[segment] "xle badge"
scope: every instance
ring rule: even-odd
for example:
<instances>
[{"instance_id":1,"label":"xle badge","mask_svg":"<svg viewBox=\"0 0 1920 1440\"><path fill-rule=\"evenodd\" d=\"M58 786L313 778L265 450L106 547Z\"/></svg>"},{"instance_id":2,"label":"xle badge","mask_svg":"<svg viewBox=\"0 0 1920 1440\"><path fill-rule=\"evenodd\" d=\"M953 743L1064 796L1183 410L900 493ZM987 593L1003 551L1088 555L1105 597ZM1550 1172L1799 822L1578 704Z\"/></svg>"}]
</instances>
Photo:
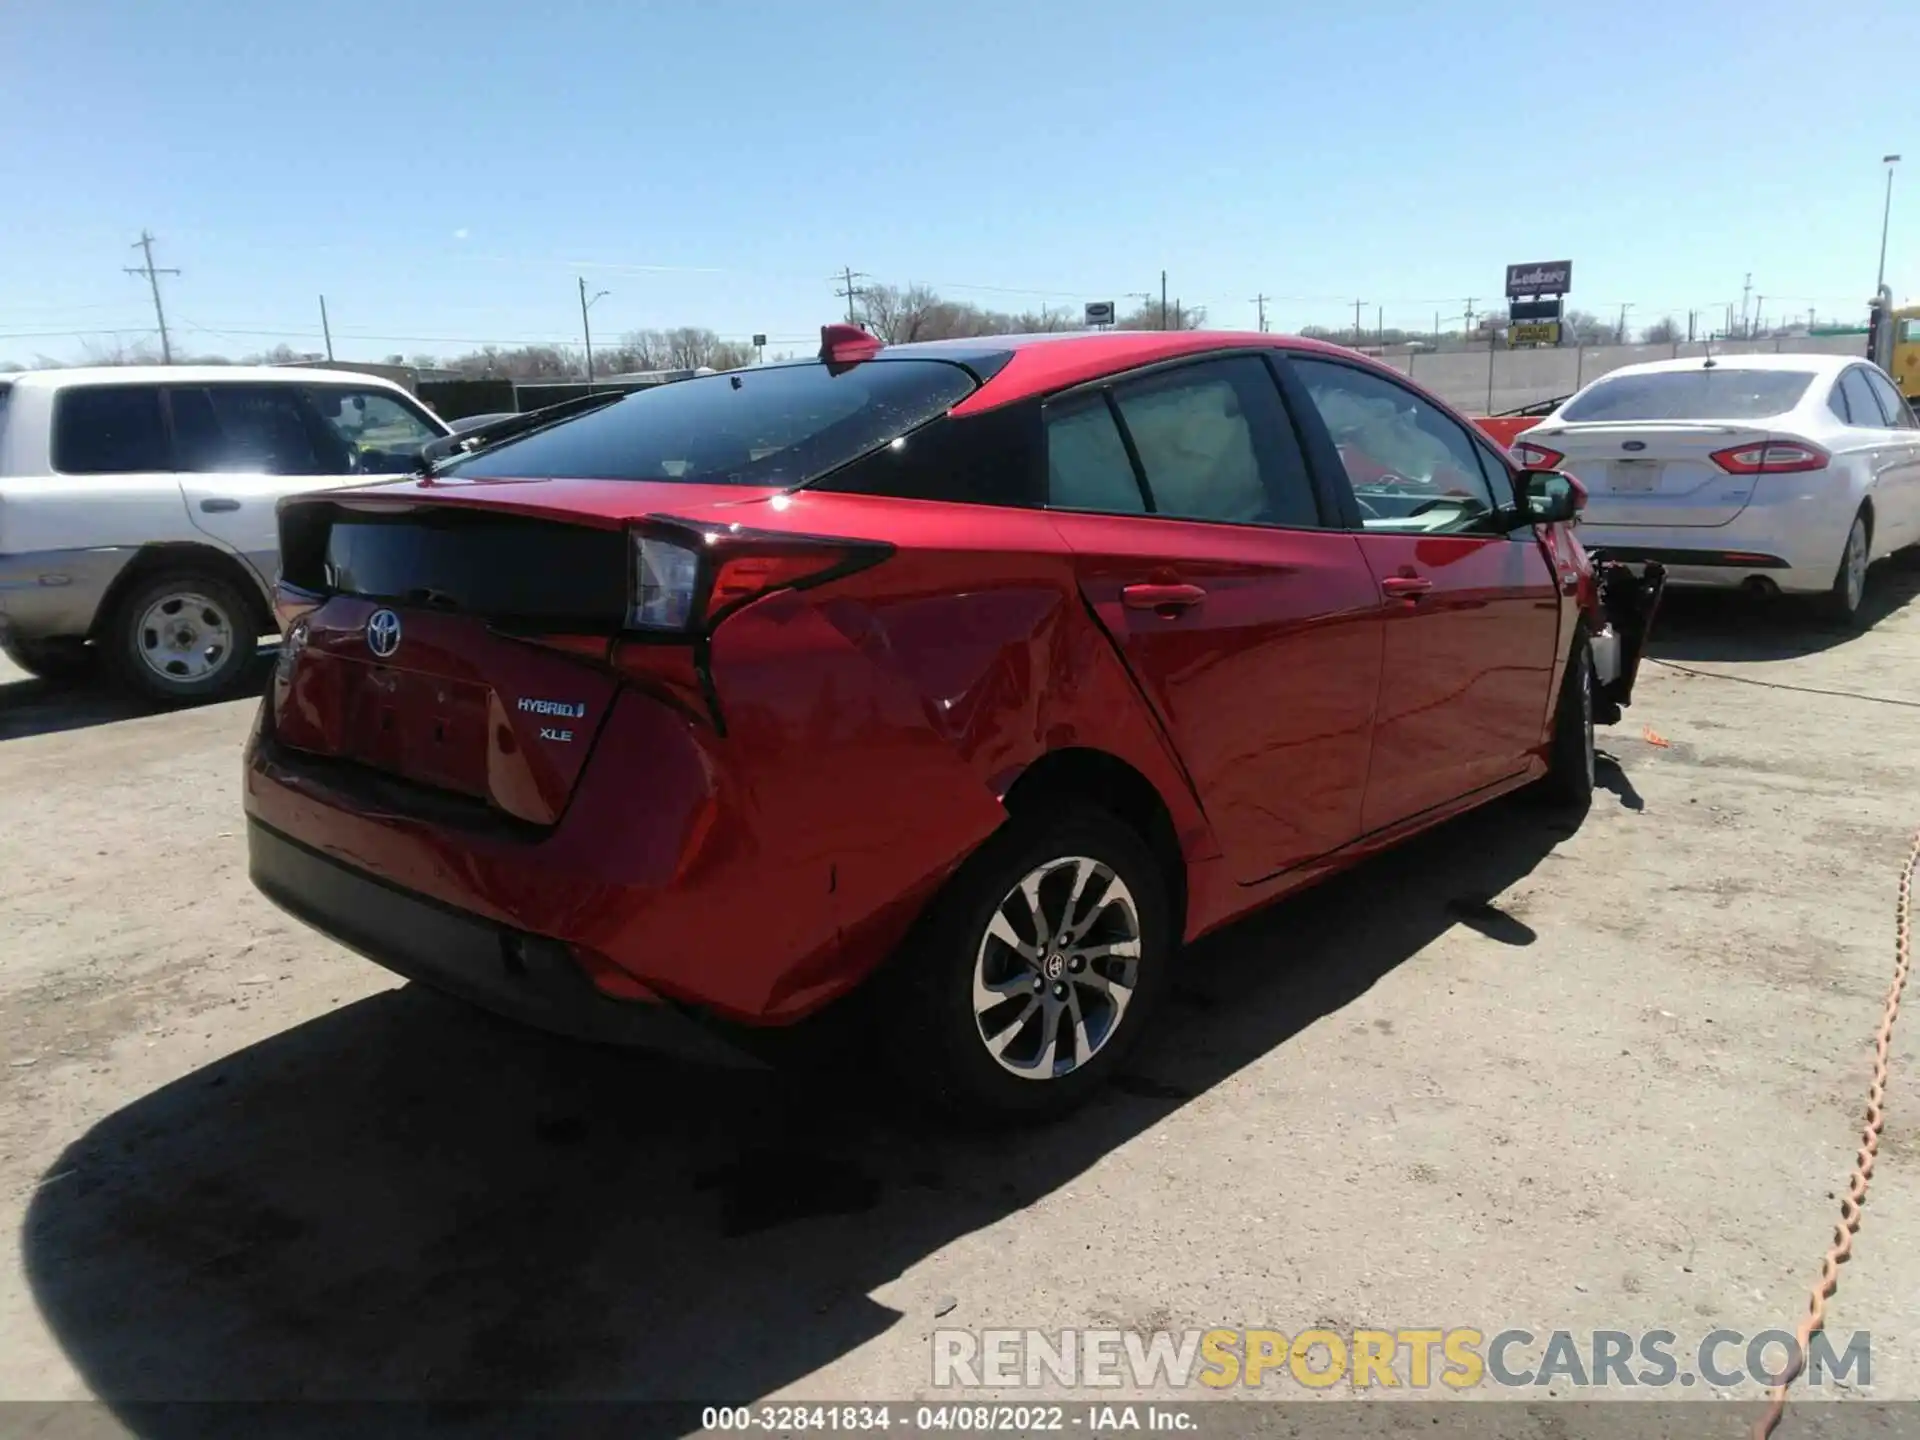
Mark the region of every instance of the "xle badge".
<instances>
[{"instance_id":1,"label":"xle badge","mask_svg":"<svg viewBox=\"0 0 1920 1440\"><path fill-rule=\"evenodd\" d=\"M546 741L569 743L574 739L572 730L562 730L546 727L542 727L539 732L539 738Z\"/></svg>"}]
</instances>

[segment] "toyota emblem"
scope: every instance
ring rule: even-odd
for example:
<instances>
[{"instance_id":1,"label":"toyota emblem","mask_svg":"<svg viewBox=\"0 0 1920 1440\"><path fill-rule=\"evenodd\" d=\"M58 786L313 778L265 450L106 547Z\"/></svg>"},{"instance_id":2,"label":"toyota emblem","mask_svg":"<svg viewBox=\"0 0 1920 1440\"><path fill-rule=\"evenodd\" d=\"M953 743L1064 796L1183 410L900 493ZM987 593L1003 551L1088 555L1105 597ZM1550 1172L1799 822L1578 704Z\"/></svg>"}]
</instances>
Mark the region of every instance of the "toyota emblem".
<instances>
[{"instance_id":1,"label":"toyota emblem","mask_svg":"<svg viewBox=\"0 0 1920 1440\"><path fill-rule=\"evenodd\" d=\"M375 657L384 659L392 656L397 650L401 641L402 633L399 617L389 609L382 609L375 612L369 619L366 626L366 638L369 649Z\"/></svg>"}]
</instances>

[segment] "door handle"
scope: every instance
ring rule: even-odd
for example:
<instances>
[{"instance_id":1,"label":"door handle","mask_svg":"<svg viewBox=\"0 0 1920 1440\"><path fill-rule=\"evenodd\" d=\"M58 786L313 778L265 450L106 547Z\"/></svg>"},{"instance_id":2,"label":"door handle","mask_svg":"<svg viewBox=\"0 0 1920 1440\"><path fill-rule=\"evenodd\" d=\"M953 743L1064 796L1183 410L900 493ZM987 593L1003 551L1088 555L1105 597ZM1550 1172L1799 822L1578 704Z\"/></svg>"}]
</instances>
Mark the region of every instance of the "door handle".
<instances>
[{"instance_id":1,"label":"door handle","mask_svg":"<svg viewBox=\"0 0 1920 1440\"><path fill-rule=\"evenodd\" d=\"M235 499L221 498L208 498L200 501L200 509L206 513L220 513L236 511L241 508L241 502Z\"/></svg>"},{"instance_id":2,"label":"door handle","mask_svg":"<svg viewBox=\"0 0 1920 1440\"><path fill-rule=\"evenodd\" d=\"M1389 576L1381 580L1381 587L1386 596L1393 598L1415 599L1433 589L1433 583L1429 578L1410 576Z\"/></svg>"},{"instance_id":3,"label":"door handle","mask_svg":"<svg viewBox=\"0 0 1920 1440\"><path fill-rule=\"evenodd\" d=\"M1124 605L1131 609L1176 612L1185 610L1202 602L1206 593L1200 586L1182 583L1143 583L1128 585L1122 588L1121 595Z\"/></svg>"}]
</instances>

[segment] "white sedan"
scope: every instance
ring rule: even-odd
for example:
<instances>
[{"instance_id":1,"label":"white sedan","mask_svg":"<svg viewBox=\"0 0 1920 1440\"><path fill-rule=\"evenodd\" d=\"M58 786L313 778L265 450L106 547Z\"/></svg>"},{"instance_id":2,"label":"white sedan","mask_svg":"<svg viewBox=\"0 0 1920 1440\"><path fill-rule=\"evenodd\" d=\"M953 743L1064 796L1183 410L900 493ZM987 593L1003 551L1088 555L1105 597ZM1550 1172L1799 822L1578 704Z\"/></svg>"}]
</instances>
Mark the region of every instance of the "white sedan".
<instances>
[{"instance_id":1,"label":"white sedan","mask_svg":"<svg viewBox=\"0 0 1920 1440\"><path fill-rule=\"evenodd\" d=\"M1850 621L1859 613L1870 563L1920 541L1920 425L1885 373L1869 362L1845 356L1780 353L1662 361L1617 369L1585 387L1514 443L1515 455L1530 468L1563 469L1589 489L1580 532L1587 547L1625 561L1659 560L1675 586L1738 587L1820 596L1835 617Z\"/></svg>"}]
</instances>

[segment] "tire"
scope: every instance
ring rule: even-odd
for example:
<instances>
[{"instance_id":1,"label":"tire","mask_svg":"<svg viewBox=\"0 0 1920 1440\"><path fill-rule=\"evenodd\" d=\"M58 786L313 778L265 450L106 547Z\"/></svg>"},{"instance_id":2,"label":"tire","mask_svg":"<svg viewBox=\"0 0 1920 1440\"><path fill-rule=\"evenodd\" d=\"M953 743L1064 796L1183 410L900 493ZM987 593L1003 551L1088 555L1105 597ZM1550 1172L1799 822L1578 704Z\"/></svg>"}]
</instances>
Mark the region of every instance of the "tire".
<instances>
[{"instance_id":1,"label":"tire","mask_svg":"<svg viewBox=\"0 0 1920 1440\"><path fill-rule=\"evenodd\" d=\"M1124 822L1097 807L1072 805L1045 815L1016 816L964 864L932 906L882 979L874 1019L897 1073L952 1118L968 1124L1052 1119L1084 1103L1114 1072L1154 1018L1168 978L1175 944L1166 881L1148 845ZM1053 931L1064 921L1082 945L1039 946L1029 892ZM1003 989L1004 998L975 1010L976 978ZM1136 955L1083 954L1115 943L1136 950Z\"/></svg>"},{"instance_id":2,"label":"tire","mask_svg":"<svg viewBox=\"0 0 1920 1440\"><path fill-rule=\"evenodd\" d=\"M1857 628L1861 625L1862 607L1866 587L1872 523L1864 508L1854 517L1838 563L1832 588L1820 601L1821 611L1828 620L1848 628Z\"/></svg>"},{"instance_id":3,"label":"tire","mask_svg":"<svg viewBox=\"0 0 1920 1440\"><path fill-rule=\"evenodd\" d=\"M250 692L258 638L268 627L261 605L224 578L205 570L183 569L158 573L132 584L116 608L102 642L115 677L124 688L148 700L166 705L232 698Z\"/></svg>"},{"instance_id":4,"label":"tire","mask_svg":"<svg viewBox=\"0 0 1920 1440\"><path fill-rule=\"evenodd\" d=\"M1540 798L1554 805L1582 811L1590 805L1595 787L1594 678L1590 643L1584 625L1577 629L1556 707L1548 755L1549 771L1540 783Z\"/></svg>"},{"instance_id":5,"label":"tire","mask_svg":"<svg viewBox=\"0 0 1920 1440\"><path fill-rule=\"evenodd\" d=\"M35 641L15 641L0 648L13 664L35 677L54 685L79 684L90 678L95 666L96 655L81 638L55 638Z\"/></svg>"}]
</instances>

